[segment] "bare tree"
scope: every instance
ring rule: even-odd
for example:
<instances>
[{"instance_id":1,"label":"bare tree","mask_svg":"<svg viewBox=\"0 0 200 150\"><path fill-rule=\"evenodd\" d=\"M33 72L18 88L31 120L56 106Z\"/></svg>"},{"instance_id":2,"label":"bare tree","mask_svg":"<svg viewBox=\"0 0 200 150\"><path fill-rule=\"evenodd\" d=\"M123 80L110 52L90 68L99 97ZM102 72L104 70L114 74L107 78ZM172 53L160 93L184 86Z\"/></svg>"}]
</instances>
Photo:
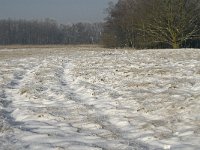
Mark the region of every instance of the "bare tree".
<instances>
[{"instance_id":1,"label":"bare tree","mask_svg":"<svg viewBox=\"0 0 200 150\"><path fill-rule=\"evenodd\" d=\"M135 41L135 25L136 17L134 8L136 4L134 0L119 0L117 4L115 5L112 3L110 3L109 7L107 10L109 14L110 15L106 18L106 22L104 28L103 39L103 43L108 46L113 46L115 45L121 47L129 46L130 47L134 47Z\"/></svg>"},{"instance_id":2,"label":"bare tree","mask_svg":"<svg viewBox=\"0 0 200 150\"><path fill-rule=\"evenodd\" d=\"M169 47L178 48L182 46L190 40L199 39L200 21L200 0L119 0L116 5L110 5L108 13L109 14L106 20L106 24L104 28L103 41L105 45L110 41L115 44L116 47L120 46L123 47L127 46L132 47L137 47L142 48L147 47Z\"/></svg>"},{"instance_id":3,"label":"bare tree","mask_svg":"<svg viewBox=\"0 0 200 150\"><path fill-rule=\"evenodd\" d=\"M141 21L142 24L143 22L143 26L140 26L140 29L145 32L146 36L147 36L151 37L151 41L159 43L159 42L168 44L172 47L175 48L179 48L185 41L199 37L199 30L200 28L199 23L200 11L199 7L200 1L198 0L153 0L151 5L149 3L146 7L148 14Z\"/></svg>"},{"instance_id":4,"label":"bare tree","mask_svg":"<svg viewBox=\"0 0 200 150\"><path fill-rule=\"evenodd\" d=\"M78 23L71 25L60 25L56 23L56 21L50 19L40 20L42 21L34 20L29 21L25 20L14 20L9 19L5 20L0 20L0 44L6 45L9 44L94 44L99 42L100 40L101 33L102 29L102 23L92 23L94 24L86 23Z\"/></svg>"}]
</instances>

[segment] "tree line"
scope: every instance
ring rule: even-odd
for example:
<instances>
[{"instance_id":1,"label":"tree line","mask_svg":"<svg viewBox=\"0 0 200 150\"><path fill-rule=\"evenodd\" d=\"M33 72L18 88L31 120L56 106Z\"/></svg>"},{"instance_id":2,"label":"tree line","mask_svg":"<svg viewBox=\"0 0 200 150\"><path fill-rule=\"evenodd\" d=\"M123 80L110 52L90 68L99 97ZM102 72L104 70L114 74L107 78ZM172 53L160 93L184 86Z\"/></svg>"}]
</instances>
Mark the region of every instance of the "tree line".
<instances>
[{"instance_id":1,"label":"tree line","mask_svg":"<svg viewBox=\"0 0 200 150\"><path fill-rule=\"evenodd\" d=\"M56 23L56 21L49 19L41 20L43 21L33 20L29 21L25 20L21 20L3 19L5 20L0 20L0 44L2 45L17 44L95 44L99 42L101 34L103 27L102 23L78 23L70 25L65 25Z\"/></svg>"},{"instance_id":2,"label":"tree line","mask_svg":"<svg viewBox=\"0 0 200 150\"><path fill-rule=\"evenodd\" d=\"M102 41L105 47L124 47L147 48L170 48L193 47L200 47L200 0L118 0L117 4L110 3L108 10L108 16L104 25L104 29L102 37Z\"/></svg>"}]
</instances>

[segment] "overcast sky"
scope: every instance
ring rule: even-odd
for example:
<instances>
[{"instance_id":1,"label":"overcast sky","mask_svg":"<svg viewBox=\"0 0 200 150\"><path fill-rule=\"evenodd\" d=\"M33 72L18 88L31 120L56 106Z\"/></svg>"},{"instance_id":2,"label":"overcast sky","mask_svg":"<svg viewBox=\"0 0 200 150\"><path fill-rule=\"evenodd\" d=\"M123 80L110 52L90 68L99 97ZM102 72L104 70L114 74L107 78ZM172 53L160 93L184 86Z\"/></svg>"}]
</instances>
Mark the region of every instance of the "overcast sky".
<instances>
[{"instance_id":1,"label":"overcast sky","mask_svg":"<svg viewBox=\"0 0 200 150\"><path fill-rule=\"evenodd\" d=\"M115 2L118 0L0 0L0 19L4 19L8 18L15 19L39 19L50 18L55 20L60 23L64 23L66 24L70 23L85 22L96 22L103 21L106 15L105 10L108 6L108 2L111 1Z\"/></svg>"}]
</instances>

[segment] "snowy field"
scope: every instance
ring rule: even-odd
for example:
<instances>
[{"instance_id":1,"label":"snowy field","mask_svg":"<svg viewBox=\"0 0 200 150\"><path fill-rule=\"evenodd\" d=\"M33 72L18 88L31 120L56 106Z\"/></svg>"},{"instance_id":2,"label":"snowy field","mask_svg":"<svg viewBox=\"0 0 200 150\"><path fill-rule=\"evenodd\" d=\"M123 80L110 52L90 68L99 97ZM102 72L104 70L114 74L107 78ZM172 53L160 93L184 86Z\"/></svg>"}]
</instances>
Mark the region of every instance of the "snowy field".
<instances>
[{"instance_id":1,"label":"snowy field","mask_svg":"<svg viewBox=\"0 0 200 150\"><path fill-rule=\"evenodd\" d=\"M200 150L200 50L187 49L177 50L107 50L102 48L73 47L61 48L0 49L0 149L17 150L30 149L37 150L64 150L145 150L154 149L159 150L164 149L181 150Z\"/></svg>"}]
</instances>

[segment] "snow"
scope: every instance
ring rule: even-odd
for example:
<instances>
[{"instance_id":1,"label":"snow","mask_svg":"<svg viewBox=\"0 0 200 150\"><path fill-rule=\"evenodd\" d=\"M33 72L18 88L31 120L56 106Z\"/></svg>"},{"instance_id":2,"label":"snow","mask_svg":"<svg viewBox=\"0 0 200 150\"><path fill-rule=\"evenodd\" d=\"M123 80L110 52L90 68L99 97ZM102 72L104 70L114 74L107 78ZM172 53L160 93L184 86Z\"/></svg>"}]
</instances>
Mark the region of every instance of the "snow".
<instances>
[{"instance_id":1,"label":"snow","mask_svg":"<svg viewBox=\"0 0 200 150\"><path fill-rule=\"evenodd\" d=\"M158 50L126 50L124 49L112 50L95 47L67 47L65 48L48 48L14 49L7 49L1 50L0 57L0 143L0 149L68 149L93 150L110 149L108 150L149 149L200 149L200 52L198 49Z\"/></svg>"}]
</instances>

